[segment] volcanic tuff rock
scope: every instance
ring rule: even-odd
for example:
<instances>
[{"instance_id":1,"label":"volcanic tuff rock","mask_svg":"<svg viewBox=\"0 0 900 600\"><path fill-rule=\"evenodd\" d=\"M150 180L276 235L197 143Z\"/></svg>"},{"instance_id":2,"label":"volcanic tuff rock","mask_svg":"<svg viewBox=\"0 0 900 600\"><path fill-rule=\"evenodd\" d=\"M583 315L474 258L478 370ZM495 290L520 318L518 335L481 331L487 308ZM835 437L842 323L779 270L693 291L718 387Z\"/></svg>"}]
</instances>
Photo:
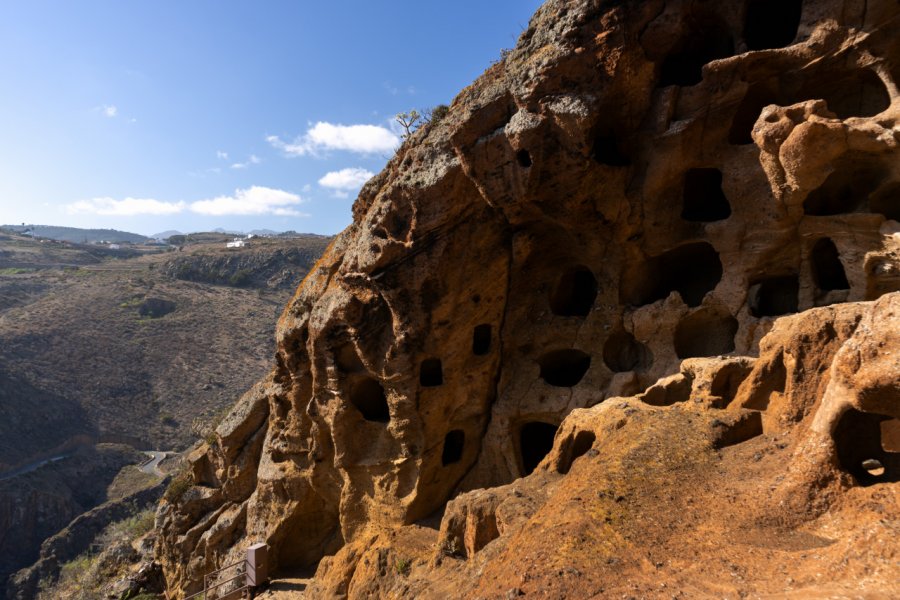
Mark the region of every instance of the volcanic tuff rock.
<instances>
[{"instance_id":1,"label":"volcanic tuff rock","mask_svg":"<svg viewBox=\"0 0 900 600\"><path fill-rule=\"evenodd\" d=\"M900 216L900 34L900 7L892 0L549 1L537 12L515 49L455 99L447 116L412 135L384 170L364 187L354 207L354 218L300 287L279 321L277 363L270 377L246 394L217 431L217 442L192 456L191 489L160 510L160 557L171 592L196 591L205 572L230 561L250 542L265 540L280 573L319 562L315 596L506 597L536 592L579 597L608 593L726 595L803 588L813 595L862 580L873 593L897 592L898 445L900 354Z\"/></svg>"}]
</instances>

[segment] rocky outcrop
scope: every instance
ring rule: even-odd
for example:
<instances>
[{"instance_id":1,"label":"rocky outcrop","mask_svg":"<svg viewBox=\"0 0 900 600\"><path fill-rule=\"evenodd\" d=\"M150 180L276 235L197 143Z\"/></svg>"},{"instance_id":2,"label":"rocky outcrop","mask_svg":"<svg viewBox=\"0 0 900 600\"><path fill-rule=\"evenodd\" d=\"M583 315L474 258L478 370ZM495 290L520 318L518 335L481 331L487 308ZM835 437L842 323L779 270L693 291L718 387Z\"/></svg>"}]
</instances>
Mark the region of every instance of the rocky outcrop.
<instances>
[{"instance_id":1,"label":"rocky outcrop","mask_svg":"<svg viewBox=\"0 0 900 600\"><path fill-rule=\"evenodd\" d=\"M536 14L515 49L455 99L447 116L412 135L384 170L364 187L354 207L354 223L333 242L279 319L277 363L271 376L246 395L218 431L217 443L193 456L192 489L161 509L158 554L172 593L194 592L204 573L235 558L251 540L270 544L276 573L318 562L318 596L509 597L532 591L579 597L673 582L698 594L717 595L776 589L780 575L771 552L748 568L701 562L712 553L752 562L753 551L723 551L733 535L764 536L769 525L780 527L784 547L816 548L823 540L798 528L827 514L842 541L797 566L830 569L815 585L862 576L863 567L840 567L846 556L861 556L861 565L891 563L890 529L859 507L872 500L888 515L899 497L892 455L871 436L897 416L896 312L900 285L900 173L897 169L900 60L896 2L827 0L701 2L550 0ZM886 472L876 482L861 461L878 459ZM855 518L871 527L865 539L848 533ZM647 576L665 565L670 551L678 573ZM897 572L879 567L875 590ZM758 507L742 513L734 503L761 500ZM706 519L696 508L709 505L717 513ZM503 587L513 574L522 579L516 588ZM443 512L440 533L429 527Z\"/></svg>"}]
</instances>

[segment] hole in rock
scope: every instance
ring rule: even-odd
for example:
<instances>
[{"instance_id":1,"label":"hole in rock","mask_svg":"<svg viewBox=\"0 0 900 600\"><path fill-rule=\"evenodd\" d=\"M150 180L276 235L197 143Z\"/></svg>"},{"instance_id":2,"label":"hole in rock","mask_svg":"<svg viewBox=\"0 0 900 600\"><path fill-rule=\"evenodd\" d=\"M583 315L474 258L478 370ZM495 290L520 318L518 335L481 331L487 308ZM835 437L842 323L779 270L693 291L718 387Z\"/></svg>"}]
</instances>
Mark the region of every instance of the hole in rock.
<instances>
[{"instance_id":1,"label":"hole in rock","mask_svg":"<svg viewBox=\"0 0 900 600\"><path fill-rule=\"evenodd\" d=\"M676 354L680 359L721 355L733 352L735 348L734 337L738 328L738 321L730 314L722 309L708 308L699 310L683 318L677 325L674 336L674 345Z\"/></svg>"},{"instance_id":2,"label":"hole in rock","mask_svg":"<svg viewBox=\"0 0 900 600\"><path fill-rule=\"evenodd\" d=\"M384 389L380 383L376 380L371 378L365 378L356 383L352 388L350 399L353 405L363 416L366 420L376 422L388 422L390 418L390 414Z\"/></svg>"},{"instance_id":3,"label":"hole in rock","mask_svg":"<svg viewBox=\"0 0 900 600\"><path fill-rule=\"evenodd\" d=\"M456 429L447 433L444 441L442 453L442 465L445 466L459 462L463 455L465 436L464 431Z\"/></svg>"},{"instance_id":4,"label":"hole in rock","mask_svg":"<svg viewBox=\"0 0 900 600\"><path fill-rule=\"evenodd\" d=\"M593 306L598 290L597 281L593 273L585 267L577 266L565 272L557 283L550 297L550 304L553 314L561 316L587 316Z\"/></svg>"},{"instance_id":5,"label":"hole in rock","mask_svg":"<svg viewBox=\"0 0 900 600\"><path fill-rule=\"evenodd\" d=\"M473 333L473 339L472 350L474 355L482 356L488 354L491 348L492 336L492 326L489 324L482 324L475 327Z\"/></svg>"},{"instance_id":6,"label":"hole in rock","mask_svg":"<svg viewBox=\"0 0 900 600\"><path fill-rule=\"evenodd\" d=\"M527 150L519 150L516 154L516 159L519 165L524 168L532 167L532 160L530 154Z\"/></svg>"},{"instance_id":7,"label":"hole in rock","mask_svg":"<svg viewBox=\"0 0 900 600\"><path fill-rule=\"evenodd\" d=\"M651 258L637 268L626 269L623 273L620 288L620 299L622 303L634 306L642 306L665 298L673 291L677 291L688 306L695 307L700 305L705 295L716 287L722 276L722 264L716 251L707 241L680 246L659 256Z\"/></svg>"},{"instance_id":8,"label":"hole in rock","mask_svg":"<svg viewBox=\"0 0 900 600\"><path fill-rule=\"evenodd\" d=\"M870 196L870 208L871 212L883 214L885 218L900 222L900 182L893 182L884 186Z\"/></svg>"},{"instance_id":9,"label":"hole in rock","mask_svg":"<svg viewBox=\"0 0 900 600\"><path fill-rule=\"evenodd\" d=\"M791 44L795 38L800 24L802 9L802 0L750 0L747 6L744 34L744 38L749 50L759 50L785 47Z\"/></svg>"},{"instance_id":10,"label":"hole in rock","mask_svg":"<svg viewBox=\"0 0 900 600\"><path fill-rule=\"evenodd\" d=\"M841 417L833 435L839 462L842 468L853 476L863 486L871 485L876 483L900 481L900 455L885 450L882 441L882 423L892 419L883 415L862 412L855 409L848 409Z\"/></svg>"},{"instance_id":11,"label":"hole in rock","mask_svg":"<svg viewBox=\"0 0 900 600\"><path fill-rule=\"evenodd\" d=\"M609 336L604 344L603 351L603 361L612 372L627 372L649 367L652 361L649 349L643 344L637 341L631 333L624 331L618 331Z\"/></svg>"},{"instance_id":12,"label":"hole in rock","mask_svg":"<svg viewBox=\"0 0 900 600\"><path fill-rule=\"evenodd\" d=\"M867 459L862 461L861 466L870 475L875 477L879 477L885 473L885 469L881 462L876 459Z\"/></svg>"},{"instance_id":13,"label":"hole in rock","mask_svg":"<svg viewBox=\"0 0 900 600\"><path fill-rule=\"evenodd\" d=\"M560 462L558 468L558 472L562 474L568 473L574 461L587 453L592 447L596 439L594 432L590 431L580 431L575 435L574 440L570 438L565 444L564 457Z\"/></svg>"},{"instance_id":14,"label":"hole in rock","mask_svg":"<svg viewBox=\"0 0 900 600\"><path fill-rule=\"evenodd\" d=\"M683 190L683 199L682 218L688 221L699 222L711 222L726 219L731 215L730 205L722 189L722 174L720 170L713 168L690 169L685 175Z\"/></svg>"},{"instance_id":15,"label":"hole in rock","mask_svg":"<svg viewBox=\"0 0 900 600\"><path fill-rule=\"evenodd\" d=\"M833 241L829 238L820 238L814 245L811 252L811 262L813 279L817 288L824 291L849 289L849 285L844 268L840 260L838 251Z\"/></svg>"},{"instance_id":16,"label":"hole in rock","mask_svg":"<svg viewBox=\"0 0 900 600\"><path fill-rule=\"evenodd\" d=\"M565 349L548 352L538 359L540 370L540 377L550 385L558 387L571 387L579 383L586 373L591 363L591 356L576 349Z\"/></svg>"},{"instance_id":17,"label":"hole in rock","mask_svg":"<svg viewBox=\"0 0 900 600\"><path fill-rule=\"evenodd\" d=\"M594 144L592 151L592 157L597 163L609 166L618 167L630 166L631 162L627 155L623 151L617 136L612 132L607 130L602 132L595 137Z\"/></svg>"},{"instance_id":18,"label":"hole in rock","mask_svg":"<svg viewBox=\"0 0 900 600\"><path fill-rule=\"evenodd\" d=\"M798 312L799 277L795 275L768 278L760 281L751 286L748 296L748 301L751 315L757 318L761 317L776 316Z\"/></svg>"},{"instance_id":19,"label":"hole in rock","mask_svg":"<svg viewBox=\"0 0 900 600\"><path fill-rule=\"evenodd\" d=\"M526 423L521 428L519 434L520 448L523 471L523 475L530 475L552 448L555 435L558 427L548 423L535 421Z\"/></svg>"},{"instance_id":20,"label":"hole in rock","mask_svg":"<svg viewBox=\"0 0 900 600\"><path fill-rule=\"evenodd\" d=\"M826 179L820 187L810 193L805 200L803 205L805 214L815 216L827 216L857 212L865 210L869 196L879 187L885 175L883 168L877 165L844 161L835 165L835 169Z\"/></svg>"},{"instance_id":21,"label":"hole in rock","mask_svg":"<svg viewBox=\"0 0 900 600\"><path fill-rule=\"evenodd\" d=\"M430 358L422 361L420 368L420 384L425 387L433 387L443 385L443 376L441 360L436 358Z\"/></svg>"},{"instance_id":22,"label":"hole in rock","mask_svg":"<svg viewBox=\"0 0 900 600\"><path fill-rule=\"evenodd\" d=\"M693 14L690 18L690 22L680 41L663 62L660 71L659 88L671 85L692 86L702 81L702 67L713 60L734 55L734 45L732 37L724 23L714 15Z\"/></svg>"}]
</instances>

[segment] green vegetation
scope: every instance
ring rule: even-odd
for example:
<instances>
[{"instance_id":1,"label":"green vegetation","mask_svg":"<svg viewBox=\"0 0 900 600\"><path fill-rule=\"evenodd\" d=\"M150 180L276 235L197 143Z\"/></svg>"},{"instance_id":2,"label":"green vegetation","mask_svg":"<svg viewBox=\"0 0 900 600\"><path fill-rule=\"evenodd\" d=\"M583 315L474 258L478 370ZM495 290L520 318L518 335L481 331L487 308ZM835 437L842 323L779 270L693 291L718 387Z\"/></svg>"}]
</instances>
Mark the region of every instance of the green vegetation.
<instances>
[{"instance_id":1,"label":"green vegetation","mask_svg":"<svg viewBox=\"0 0 900 600\"><path fill-rule=\"evenodd\" d=\"M248 269L240 269L228 278L229 285L236 287L245 287L251 283L253 273Z\"/></svg>"},{"instance_id":2,"label":"green vegetation","mask_svg":"<svg viewBox=\"0 0 900 600\"><path fill-rule=\"evenodd\" d=\"M164 492L163 497L170 503L177 503L192 486L191 474L185 464L172 479Z\"/></svg>"},{"instance_id":3,"label":"green vegetation","mask_svg":"<svg viewBox=\"0 0 900 600\"><path fill-rule=\"evenodd\" d=\"M409 559L401 558L396 559L394 567L397 574L402 576L406 576L410 573L411 567L411 562Z\"/></svg>"},{"instance_id":4,"label":"green vegetation","mask_svg":"<svg viewBox=\"0 0 900 600\"><path fill-rule=\"evenodd\" d=\"M106 536L111 536L115 539L122 538L126 538L129 540L136 540L145 534L153 528L155 517L155 511L152 509L147 509L136 513L130 517L118 522L114 523L107 529Z\"/></svg>"}]
</instances>

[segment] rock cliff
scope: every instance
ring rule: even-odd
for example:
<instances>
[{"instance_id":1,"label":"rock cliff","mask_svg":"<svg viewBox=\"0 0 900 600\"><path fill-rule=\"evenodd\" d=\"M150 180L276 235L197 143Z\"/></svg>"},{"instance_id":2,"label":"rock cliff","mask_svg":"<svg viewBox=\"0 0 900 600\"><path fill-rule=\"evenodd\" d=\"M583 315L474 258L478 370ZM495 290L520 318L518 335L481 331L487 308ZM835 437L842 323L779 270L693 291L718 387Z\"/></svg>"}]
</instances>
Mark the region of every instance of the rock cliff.
<instances>
[{"instance_id":1,"label":"rock cliff","mask_svg":"<svg viewBox=\"0 0 900 600\"><path fill-rule=\"evenodd\" d=\"M276 364L270 376L247 393L218 428L216 442L191 456L190 488L161 507L159 552L170 593L196 592L204 574L235 557L251 541L270 544L276 573L318 564L314 597L511 597L534 593L573 598L608 594L729 596L797 590L800 598L855 586L875 594L897 592L900 479L900 279L900 8L893 0L743 0L711 1L549 0L534 17L515 48L454 100L446 117L417 131L358 196L352 225L336 238L278 321Z\"/></svg>"}]
</instances>

